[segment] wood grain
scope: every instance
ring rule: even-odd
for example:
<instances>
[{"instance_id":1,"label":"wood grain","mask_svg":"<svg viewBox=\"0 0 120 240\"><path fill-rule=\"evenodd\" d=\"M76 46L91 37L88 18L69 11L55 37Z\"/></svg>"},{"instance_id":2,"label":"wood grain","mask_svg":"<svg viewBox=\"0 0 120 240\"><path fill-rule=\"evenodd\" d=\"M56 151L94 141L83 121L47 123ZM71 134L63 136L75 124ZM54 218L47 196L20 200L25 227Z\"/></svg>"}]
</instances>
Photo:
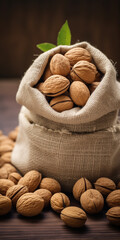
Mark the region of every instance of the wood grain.
<instances>
[{"instance_id":1,"label":"wood grain","mask_svg":"<svg viewBox=\"0 0 120 240\"><path fill-rule=\"evenodd\" d=\"M49 208L45 210L39 215L35 217L29 218L20 216L14 209L11 213L6 216L0 218L0 240L10 240L8 239L15 240L19 239L21 240L25 239L34 240L44 240L49 239L53 240L55 239L62 240L66 239L73 240L77 239L92 240L94 239L101 240L107 239L112 240L118 240L120 236L120 228L116 227L109 224L105 216L105 212L108 210L106 205L101 213L93 216L88 215L88 218L86 224L83 228L79 229L73 229L68 227L64 225L64 223L60 220L59 215L54 212ZM15 127L18 123L18 114L20 107L15 101L15 97L17 89L19 84L19 80L13 81L7 81L3 80L5 81L0 81L0 128L6 134ZM71 194L69 196L71 200L71 205L80 206L73 198Z\"/></svg>"},{"instance_id":2,"label":"wood grain","mask_svg":"<svg viewBox=\"0 0 120 240\"><path fill-rule=\"evenodd\" d=\"M29 0L23 1L17 0L1 0L0 3L0 74L1 77L21 77L35 58L34 54L38 54L41 52L36 48L36 44L44 42L50 42L56 44L57 34L62 25L66 19L68 20L72 34L72 44L79 40L80 41L87 41L94 45L106 54L116 65L119 75L120 73L120 67L119 69L120 61L119 47L120 37L120 19L119 14L120 4L120 0L86 0L82 1L76 0L62 0L58 1L52 0L51 1L47 0L42 1L38 0Z\"/></svg>"}]
</instances>

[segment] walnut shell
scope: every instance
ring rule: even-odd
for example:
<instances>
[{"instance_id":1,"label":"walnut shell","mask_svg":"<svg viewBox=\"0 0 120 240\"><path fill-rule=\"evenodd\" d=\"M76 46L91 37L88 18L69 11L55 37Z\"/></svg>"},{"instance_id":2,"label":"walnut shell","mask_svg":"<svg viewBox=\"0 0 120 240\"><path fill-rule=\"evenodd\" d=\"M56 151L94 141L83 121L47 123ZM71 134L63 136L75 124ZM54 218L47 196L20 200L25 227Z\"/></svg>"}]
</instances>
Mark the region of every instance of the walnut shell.
<instances>
[{"instance_id":1,"label":"walnut shell","mask_svg":"<svg viewBox=\"0 0 120 240\"><path fill-rule=\"evenodd\" d=\"M110 222L111 223L114 225L120 226L120 207L113 207L109 209L106 214L107 218Z\"/></svg>"},{"instance_id":2,"label":"walnut shell","mask_svg":"<svg viewBox=\"0 0 120 240\"><path fill-rule=\"evenodd\" d=\"M7 179L0 179L0 194L5 195L6 195L7 190L12 186L15 184L11 181Z\"/></svg>"},{"instance_id":3,"label":"walnut shell","mask_svg":"<svg viewBox=\"0 0 120 240\"><path fill-rule=\"evenodd\" d=\"M92 94L98 86L100 83L101 82L94 82L89 85L90 94Z\"/></svg>"},{"instance_id":4,"label":"walnut shell","mask_svg":"<svg viewBox=\"0 0 120 240\"><path fill-rule=\"evenodd\" d=\"M68 207L70 205L70 201L68 197L68 196L61 192L57 193L56 193L52 196L50 201L51 207L53 210L59 213L66 207Z\"/></svg>"},{"instance_id":5,"label":"walnut shell","mask_svg":"<svg viewBox=\"0 0 120 240\"><path fill-rule=\"evenodd\" d=\"M90 94L89 90L85 84L79 81L74 81L70 86L70 96L75 104L79 106L83 106L85 105L87 101L90 96Z\"/></svg>"},{"instance_id":6,"label":"walnut shell","mask_svg":"<svg viewBox=\"0 0 120 240\"><path fill-rule=\"evenodd\" d=\"M87 219L87 215L86 214L81 208L73 206L69 206L69 207L64 208L61 212L60 216L61 218L67 226L73 227L76 228L82 227L85 223Z\"/></svg>"},{"instance_id":7,"label":"walnut shell","mask_svg":"<svg viewBox=\"0 0 120 240\"><path fill-rule=\"evenodd\" d=\"M5 169L6 170L8 175L11 173L16 172L17 172L16 168L12 165L8 163L5 163L2 168L3 169Z\"/></svg>"},{"instance_id":8,"label":"walnut shell","mask_svg":"<svg viewBox=\"0 0 120 240\"><path fill-rule=\"evenodd\" d=\"M73 107L73 103L70 97L65 95L61 95L61 96L56 97L51 100L50 102L50 106L55 110L59 112L60 112L72 109Z\"/></svg>"},{"instance_id":9,"label":"walnut shell","mask_svg":"<svg viewBox=\"0 0 120 240\"><path fill-rule=\"evenodd\" d=\"M18 130L15 129L15 130L9 132L8 137L14 141L16 141L18 133Z\"/></svg>"},{"instance_id":10,"label":"walnut shell","mask_svg":"<svg viewBox=\"0 0 120 240\"><path fill-rule=\"evenodd\" d=\"M102 177L98 179L97 180L94 184L96 189L100 192L101 192L102 195L106 196L112 191L116 189L116 186L114 182L110 179L105 177Z\"/></svg>"},{"instance_id":11,"label":"walnut shell","mask_svg":"<svg viewBox=\"0 0 120 240\"><path fill-rule=\"evenodd\" d=\"M58 181L52 178L43 178L40 184L40 188L44 189L48 189L52 194L59 192L61 192L61 187Z\"/></svg>"},{"instance_id":12,"label":"walnut shell","mask_svg":"<svg viewBox=\"0 0 120 240\"><path fill-rule=\"evenodd\" d=\"M92 58L89 52L87 52L89 51L85 49L80 47L75 47L77 48L73 48L67 51L64 56L68 59L72 67L74 65L79 61L83 60L88 61L90 62Z\"/></svg>"},{"instance_id":13,"label":"walnut shell","mask_svg":"<svg viewBox=\"0 0 120 240\"><path fill-rule=\"evenodd\" d=\"M28 172L23 176L25 177L20 178L19 182L18 183L18 184L23 185L28 187L30 193L31 192L35 191L35 190L38 186L39 185L42 178L42 174L35 170L32 170Z\"/></svg>"},{"instance_id":14,"label":"walnut shell","mask_svg":"<svg viewBox=\"0 0 120 240\"><path fill-rule=\"evenodd\" d=\"M0 179L7 179L8 178L8 174L6 169L2 167L0 169Z\"/></svg>"},{"instance_id":15,"label":"walnut shell","mask_svg":"<svg viewBox=\"0 0 120 240\"><path fill-rule=\"evenodd\" d=\"M1 144L2 145L10 145L8 146L14 147L15 145L14 141L8 138L6 139L4 139Z\"/></svg>"},{"instance_id":16,"label":"walnut shell","mask_svg":"<svg viewBox=\"0 0 120 240\"><path fill-rule=\"evenodd\" d=\"M4 215L10 212L12 207L12 203L10 199L8 197L4 196L3 197L0 193L0 216L3 215Z\"/></svg>"},{"instance_id":17,"label":"walnut shell","mask_svg":"<svg viewBox=\"0 0 120 240\"><path fill-rule=\"evenodd\" d=\"M64 56L61 54L58 53L56 54L51 58L50 65L50 69L53 75L54 74L59 74L57 75L67 76L69 74L70 70L70 63L68 59Z\"/></svg>"},{"instance_id":18,"label":"walnut shell","mask_svg":"<svg viewBox=\"0 0 120 240\"><path fill-rule=\"evenodd\" d=\"M25 193L25 194L21 196L18 200L16 205L16 209L18 213L24 216L30 217L35 216L41 213L42 210L44 206L44 202L43 198L41 198L38 194L32 193Z\"/></svg>"},{"instance_id":19,"label":"walnut shell","mask_svg":"<svg viewBox=\"0 0 120 240\"><path fill-rule=\"evenodd\" d=\"M5 135L0 135L0 143L1 143L5 140L9 138Z\"/></svg>"},{"instance_id":20,"label":"walnut shell","mask_svg":"<svg viewBox=\"0 0 120 240\"><path fill-rule=\"evenodd\" d=\"M120 189L120 181L117 185L117 188Z\"/></svg>"},{"instance_id":21,"label":"walnut shell","mask_svg":"<svg viewBox=\"0 0 120 240\"><path fill-rule=\"evenodd\" d=\"M120 206L120 190L118 189L113 191L107 196L106 201L109 207L111 207Z\"/></svg>"},{"instance_id":22,"label":"walnut shell","mask_svg":"<svg viewBox=\"0 0 120 240\"><path fill-rule=\"evenodd\" d=\"M6 144L2 143L4 144L1 144L0 149L0 155L1 155L7 152L11 152L13 150L13 146L9 145L5 143Z\"/></svg>"},{"instance_id":23,"label":"walnut shell","mask_svg":"<svg viewBox=\"0 0 120 240\"><path fill-rule=\"evenodd\" d=\"M96 66L93 64L87 61L80 61L76 63L73 67L70 73L70 75L73 81L83 81L87 83L92 83L95 79L96 73L97 69L96 71Z\"/></svg>"},{"instance_id":24,"label":"walnut shell","mask_svg":"<svg viewBox=\"0 0 120 240\"><path fill-rule=\"evenodd\" d=\"M78 201L80 201L80 198L82 194L83 193L87 190L92 188L92 183L91 185L90 181L85 178L81 178L77 181L76 182L73 187L73 194L74 198Z\"/></svg>"},{"instance_id":25,"label":"walnut shell","mask_svg":"<svg viewBox=\"0 0 120 240\"><path fill-rule=\"evenodd\" d=\"M50 77L42 84L41 91L44 95L54 97L54 96L58 96L62 94L67 91L68 87L69 89L70 82L67 78L60 75L53 75Z\"/></svg>"},{"instance_id":26,"label":"walnut shell","mask_svg":"<svg viewBox=\"0 0 120 240\"><path fill-rule=\"evenodd\" d=\"M24 194L28 192L28 187L27 186L19 185L15 185L11 187L7 190L6 195L8 197L12 200L13 205L15 206L18 199Z\"/></svg>"},{"instance_id":27,"label":"walnut shell","mask_svg":"<svg viewBox=\"0 0 120 240\"><path fill-rule=\"evenodd\" d=\"M81 195L80 202L83 208L87 213L91 214L95 214L99 212L103 209L104 205L104 201L103 197L101 193L95 189L89 189L86 191Z\"/></svg>"},{"instance_id":28,"label":"walnut shell","mask_svg":"<svg viewBox=\"0 0 120 240\"><path fill-rule=\"evenodd\" d=\"M52 194L49 190L45 189L39 189L34 192L34 193L39 195L40 197L44 199L44 206L47 207L49 206L49 203L52 196Z\"/></svg>"},{"instance_id":29,"label":"walnut shell","mask_svg":"<svg viewBox=\"0 0 120 240\"><path fill-rule=\"evenodd\" d=\"M43 79L42 77L43 81L44 81L51 76L52 76L52 73L50 69L50 64L48 63L45 69L43 75Z\"/></svg>"},{"instance_id":30,"label":"walnut shell","mask_svg":"<svg viewBox=\"0 0 120 240\"><path fill-rule=\"evenodd\" d=\"M16 172L17 171L15 167L8 163L7 163L3 164L3 165L0 169L0 178L3 179L1 178L6 179L7 179L10 173Z\"/></svg>"},{"instance_id":31,"label":"walnut shell","mask_svg":"<svg viewBox=\"0 0 120 240\"><path fill-rule=\"evenodd\" d=\"M1 160L3 160L4 163L11 163L11 158L12 152L8 152L3 154L2 153Z\"/></svg>"},{"instance_id":32,"label":"walnut shell","mask_svg":"<svg viewBox=\"0 0 120 240\"><path fill-rule=\"evenodd\" d=\"M19 173L13 172L14 173L10 173L8 177L8 179L14 182L14 184L17 184L21 177L22 177Z\"/></svg>"}]
</instances>

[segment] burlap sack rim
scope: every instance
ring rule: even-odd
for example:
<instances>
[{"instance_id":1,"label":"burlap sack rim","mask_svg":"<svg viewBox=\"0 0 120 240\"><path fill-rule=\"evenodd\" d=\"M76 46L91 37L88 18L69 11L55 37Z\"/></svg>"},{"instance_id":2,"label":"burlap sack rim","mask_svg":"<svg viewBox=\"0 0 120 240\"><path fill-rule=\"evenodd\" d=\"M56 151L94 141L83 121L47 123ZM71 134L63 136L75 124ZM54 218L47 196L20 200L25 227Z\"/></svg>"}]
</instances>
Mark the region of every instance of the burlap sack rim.
<instances>
[{"instance_id":1,"label":"burlap sack rim","mask_svg":"<svg viewBox=\"0 0 120 240\"><path fill-rule=\"evenodd\" d=\"M27 107L31 111L37 114L56 122L65 123L77 124L86 123L98 119L108 113L120 108L120 98L118 101L114 100L114 106L112 109L110 102L110 98L105 105L106 106L100 105L100 110L93 106L92 105L96 98L96 106L98 101L99 103L101 98L104 97L107 88L109 91L110 87L106 78L111 76L111 84L113 84L113 95L116 99L115 88L120 90L120 85L116 80L115 82L116 77L116 73L115 69L112 64L104 54L86 42L75 44L71 46L59 46L53 49L49 50L49 55L48 57L48 52L43 53L34 61L32 65L28 70L23 78L18 91L16 97L17 102ZM100 54L99 64L96 66L105 74L102 80L96 90L92 94L88 100L86 104L82 109L78 108L74 108L70 110L59 113L53 110L49 105L43 94L33 87L38 81L42 75L47 63L50 56L58 52L65 52L69 49L73 48L79 46L81 46L87 49L90 47L92 50L89 49L90 52L94 51L94 56L93 58L96 63L96 58L97 54ZM30 97L32 96L36 103L36 105L40 105L39 109L32 105L28 100L28 96ZM40 63L40 58L44 59L41 65ZM34 69L38 73L34 77ZM98 96L100 91L102 91L102 96ZM104 57L104 64L102 64L102 57ZM95 113L93 114L89 114L90 111ZM99 113L95 114L98 109ZM111 108L109 111L109 105ZM44 103L44 108L42 107ZM27 82L26 80L27 77Z\"/></svg>"},{"instance_id":2,"label":"burlap sack rim","mask_svg":"<svg viewBox=\"0 0 120 240\"><path fill-rule=\"evenodd\" d=\"M108 132L108 133L110 132L115 133L120 132L120 118L118 117L116 124L115 124L112 126L106 129L98 130L94 132L77 132L79 133L68 131L67 129L63 128L59 129L61 130L57 129L54 129L48 128L44 126L37 124L33 122L30 122L26 115L23 114L25 113L20 113L19 118L21 114L23 118L24 117L26 123L29 124L30 128L31 126L31 131L32 133L32 129L35 127L38 127L41 132L44 131L51 133L57 133L55 134L59 133L60 135L62 134L71 136L75 136L76 138L76 136L89 134L90 136L90 134L93 135L97 133L102 134L104 132ZM30 134L30 131L29 132Z\"/></svg>"}]
</instances>

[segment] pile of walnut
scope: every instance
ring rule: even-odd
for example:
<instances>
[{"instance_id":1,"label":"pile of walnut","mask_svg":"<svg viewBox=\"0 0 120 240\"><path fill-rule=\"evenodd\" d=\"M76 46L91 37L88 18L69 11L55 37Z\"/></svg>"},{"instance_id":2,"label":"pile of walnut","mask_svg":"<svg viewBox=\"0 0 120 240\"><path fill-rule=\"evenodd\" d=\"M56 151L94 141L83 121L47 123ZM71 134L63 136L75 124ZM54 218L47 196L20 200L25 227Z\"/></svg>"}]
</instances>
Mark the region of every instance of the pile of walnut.
<instances>
[{"instance_id":1,"label":"pile of walnut","mask_svg":"<svg viewBox=\"0 0 120 240\"><path fill-rule=\"evenodd\" d=\"M56 111L60 112L71 109L76 106L83 107L92 93L96 88L99 84L102 77L102 73L97 69L88 50L80 47L76 47L69 50L63 55L59 53L55 54L50 60L38 85L37 84L37 89L41 91L47 98L51 107Z\"/></svg>"},{"instance_id":2,"label":"pile of walnut","mask_svg":"<svg viewBox=\"0 0 120 240\"><path fill-rule=\"evenodd\" d=\"M23 176L19 173L15 167L11 163L11 155L15 142L18 132L18 127L11 132L8 137L2 134L0 130L0 216L4 215L8 213L12 210L12 205L18 213L24 216L29 217L35 216L41 213L42 210L50 205L53 210L60 214L60 218L64 221L65 224L71 227L82 227L85 223L87 219L87 214L97 214L103 209L105 200L109 208L106 214L107 218L112 224L120 226L120 181L117 186L111 179L103 177L98 179L94 184L94 188L90 181L85 178L81 178L74 184L73 189L73 195L76 200L80 202L80 207L70 206L70 199L65 193L61 192L61 186L59 182L55 179L46 177L42 178L42 174L36 170L32 170L27 173Z\"/></svg>"}]
</instances>

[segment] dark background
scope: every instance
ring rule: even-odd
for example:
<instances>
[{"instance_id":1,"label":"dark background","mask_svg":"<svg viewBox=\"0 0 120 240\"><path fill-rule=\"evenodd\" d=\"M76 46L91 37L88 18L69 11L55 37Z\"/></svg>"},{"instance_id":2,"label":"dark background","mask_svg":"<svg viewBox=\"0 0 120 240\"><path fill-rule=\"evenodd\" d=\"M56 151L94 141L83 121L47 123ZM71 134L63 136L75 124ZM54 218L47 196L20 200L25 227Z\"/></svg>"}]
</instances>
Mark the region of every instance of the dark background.
<instances>
[{"instance_id":1,"label":"dark background","mask_svg":"<svg viewBox=\"0 0 120 240\"><path fill-rule=\"evenodd\" d=\"M40 52L36 47L36 44L44 42L50 42L56 44L57 34L62 25L67 18L72 34L72 43L86 40L104 52L114 63L118 72L118 76L120 76L120 54L119 50L120 40L120 0L61 0L57 1L53 0L0 0L0 78L21 78L32 62Z\"/></svg>"}]
</instances>

